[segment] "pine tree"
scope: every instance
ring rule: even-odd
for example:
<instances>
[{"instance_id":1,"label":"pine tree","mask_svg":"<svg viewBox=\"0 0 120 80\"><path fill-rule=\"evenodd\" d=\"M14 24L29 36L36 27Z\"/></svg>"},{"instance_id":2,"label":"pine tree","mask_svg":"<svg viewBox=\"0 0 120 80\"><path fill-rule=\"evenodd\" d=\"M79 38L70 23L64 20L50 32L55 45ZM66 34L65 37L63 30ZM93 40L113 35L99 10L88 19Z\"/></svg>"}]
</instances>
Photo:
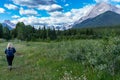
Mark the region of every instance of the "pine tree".
<instances>
[{"instance_id":1,"label":"pine tree","mask_svg":"<svg viewBox=\"0 0 120 80\"><path fill-rule=\"evenodd\" d=\"M32 36L33 32L32 34L33 30L32 32L33 29L31 25L27 25L25 28L25 33L26 35L25 40L29 41L33 39L32 38L33 34Z\"/></svg>"},{"instance_id":2,"label":"pine tree","mask_svg":"<svg viewBox=\"0 0 120 80\"><path fill-rule=\"evenodd\" d=\"M12 38L17 38L17 33L16 29L12 29L14 30L11 30L11 34Z\"/></svg>"},{"instance_id":3,"label":"pine tree","mask_svg":"<svg viewBox=\"0 0 120 80\"><path fill-rule=\"evenodd\" d=\"M3 30L3 38L7 40L10 40L11 39L10 30L9 31L8 27L4 27Z\"/></svg>"},{"instance_id":4,"label":"pine tree","mask_svg":"<svg viewBox=\"0 0 120 80\"><path fill-rule=\"evenodd\" d=\"M43 40L47 39L47 31L44 25L41 35L41 37Z\"/></svg>"},{"instance_id":5,"label":"pine tree","mask_svg":"<svg viewBox=\"0 0 120 80\"><path fill-rule=\"evenodd\" d=\"M40 27L39 28L37 31L37 38L40 39L41 39L41 35L42 31Z\"/></svg>"},{"instance_id":6,"label":"pine tree","mask_svg":"<svg viewBox=\"0 0 120 80\"><path fill-rule=\"evenodd\" d=\"M57 38L57 36L55 28L53 26L52 35L52 40L58 39Z\"/></svg>"},{"instance_id":7,"label":"pine tree","mask_svg":"<svg viewBox=\"0 0 120 80\"><path fill-rule=\"evenodd\" d=\"M0 24L0 38L4 37L3 36L3 27L1 23Z\"/></svg>"},{"instance_id":8,"label":"pine tree","mask_svg":"<svg viewBox=\"0 0 120 80\"><path fill-rule=\"evenodd\" d=\"M17 38L21 40L25 40L26 35L25 34L25 24L22 22L18 22L16 26L17 34Z\"/></svg>"}]
</instances>

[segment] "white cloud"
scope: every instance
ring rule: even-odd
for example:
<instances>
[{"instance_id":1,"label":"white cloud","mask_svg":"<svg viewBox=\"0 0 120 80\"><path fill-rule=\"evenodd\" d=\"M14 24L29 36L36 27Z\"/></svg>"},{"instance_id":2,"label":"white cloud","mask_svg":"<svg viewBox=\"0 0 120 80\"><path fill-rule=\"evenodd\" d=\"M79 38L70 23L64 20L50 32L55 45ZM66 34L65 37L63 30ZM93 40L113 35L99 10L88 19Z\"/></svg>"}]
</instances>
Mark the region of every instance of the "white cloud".
<instances>
[{"instance_id":1,"label":"white cloud","mask_svg":"<svg viewBox=\"0 0 120 80\"><path fill-rule=\"evenodd\" d=\"M116 7L120 8L120 5L116 5Z\"/></svg>"},{"instance_id":2,"label":"white cloud","mask_svg":"<svg viewBox=\"0 0 120 80\"><path fill-rule=\"evenodd\" d=\"M93 7L95 5L87 5L82 8L78 9L73 9L69 12L64 15L71 17L73 21L73 22L81 18L82 17L87 15Z\"/></svg>"},{"instance_id":3,"label":"white cloud","mask_svg":"<svg viewBox=\"0 0 120 80\"><path fill-rule=\"evenodd\" d=\"M46 10L51 12L56 11L61 11L63 9L60 5L56 4L56 0L12 0L14 4L27 7L30 8L35 8L41 10Z\"/></svg>"},{"instance_id":4,"label":"white cloud","mask_svg":"<svg viewBox=\"0 0 120 80\"><path fill-rule=\"evenodd\" d=\"M49 13L51 17L64 17L64 14L62 12L56 11L55 12L51 12Z\"/></svg>"},{"instance_id":5,"label":"white cloud","mask_svg":"<svg viewBox=\"0 0 120 80\"><path fill-rule=\"evenodd\" d=\"M29 17L23 17L16 20L11 21L14 23L20 22L24 22L26 25L31 24L29 25L34 25L38 24L39 25L43 23L43 20L41 18L36 17L32 16L27 16ZM42 21L39 20L41 19ZM45 20L45 19L44 18L44 20Z\"/></svg>"},{"instance_id":6,"label":"white cloud","mask_svg":"<svg viewBox=\"0 0 120 80\"><path fill-rule=\"evenodd\" d=\"M70 5L69 4L65 4L66 7Z\"/></svg>"},{"instance_id":7,"label":"white cloud","mask_svg":"<svg viewBox=\"0 0 120 80\"><path fill-rule=\"evenodd\" d=\"M17 23L18 21L23 22L26 24L35 25L44 25L42 24L51 25L55 25L66 24L67 22L67 24L75 22L75 21L84 16L90 11L93 6L94 5L88 5L84 7L79 9L72 9L71 11L67 12L61 12L57 11L53 12L49 12L50 16L51 17L43 17L39 18L41 17L29 16L20 18L12 21L12 22Z\"/></svg>"},{"instance_id":8,"label":"white cloud","mask_svg":"<svg viewBox=\"0 0 120 80\"><path fill-rule=\"evenodd\" d=\"M21 16L22 15L37 15L39 13L33 9L29 9L25 10L21 7L19 12Z\"/></svg>"},{"instance_id":9,"label":"white cloud","mask_svg":"<svg viewBox=\"0 0 120 80\"><path fill-rule=\"evenodd\" d=\"M13 9L14 10L19 8L15 5L11 4L4 4L4 8L5 7L9 9Z\"/></svg>"},{"instance_id":10,"label":"white cloud","mask_svg":"<svg viewBox=\"0 0 120 80\"><path fill-rule=\"evenodd\" d=\"M112 0L110 1L116 2L120 2L120 0Z\"/></svg>"},{"instance_id":11,"label":"white cloud","mask_svg":"<svg viewBox=\"0 0 120 80\"><path fill-rule=\"evenodd\" d=\"M41 10L46 10L50 12L59 11L63 10L62 9L62 7L61 6L56 4L51 4L53 5L39 5L38 9Z\"/></svg>"},{"instance_id":12,"label":"white cloud","mask_svg":"<svg viewBox=\"0 0 120 80\"><path fill-rule=\"evenodd\" d=\"M38 7L38 5L48 5L55 4L57 2L54 0L12 0L13 2L14 3L21 6L32 7Z\"/></svg>"},{"instance_id":13,"label":"white cloud","mask_svg":"<svg viewBox=\"0 0 120 80\"><path fill-rule=\"evenodd\" d=\"M13 16L11 17L16 19L21 17L17 15L13 15L15 16Z\"/></svg>"},{"instance_id":14,"label":"white cloud","mask_svg":"<svg viewBox=\"0 0 120 80\"><path fill-rule=\"evenodd\" d=\"M5 9L4 8L0 8L0 13L4 13L5 11Z\"/></svg>"},{"instance_id":15,"label":"white cloud","mask_svg":"<svg viewBox=\"0 0 120 80\"><path fill-rule=\"evenodd\" d=\"M109 2L111 0L95 0L97 3L102 2Z\"/></svg>"},{"instance_id":16,"label":"white cloud","mask_svg":"<svg viewBox=\"0 0 120 80\"><path fill-rule=\"evenodd\" d=\"M28 24L33 25L45 25L43 24L47 25L51 25L62 24L66 23L64 22L70 20L64 17L59 18L61 19L57 19L54 17L44 17L40 18L32 16L28 16L30 17L25 17L15 20L11 21L14 23L20 22L24 22L27 26Z\"/></svg>"},{"instance_id":17,"label":"white cloud","mask_svg":"<svg viewBox=\"0 0 120 80\"><path fill-rule=\"evenodd\" d=\"M109 2L107 3L115 2L119 3L120 1L120 0L95 0L97 3L102 2Z\"/></svg>"}]
</instances>

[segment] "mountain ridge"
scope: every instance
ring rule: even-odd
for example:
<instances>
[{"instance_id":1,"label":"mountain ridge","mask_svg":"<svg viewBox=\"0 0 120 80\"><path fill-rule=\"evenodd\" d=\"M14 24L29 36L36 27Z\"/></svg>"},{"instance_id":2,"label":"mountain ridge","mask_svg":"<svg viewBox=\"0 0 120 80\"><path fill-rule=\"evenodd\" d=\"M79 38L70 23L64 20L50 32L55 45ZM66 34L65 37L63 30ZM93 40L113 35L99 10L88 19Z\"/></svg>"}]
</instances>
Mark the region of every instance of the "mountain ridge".
<instances>
[{"instance_id":1,"label":"mountain ridge","mask_svg":"<svg viewBox=\"0 0 120 80\"><path fill-rule=\"evenodd\" d=\"M72 28L76 28L87 27L98 27L107 26L111 26L120 25L120 14L118 14L114 12L110 11L106 11L106 12L95 17L90 19L88 19L79 24L77 24Z\"/></svg>"},{"instance_id":2,"label":"mountain ridge","mask_svg":"<svg viewBox=\"0 0 120 80\"><path fill-rule=\"evenodd\" d=\"M92 9L86 16L84 16L77 21L76 20L72 26L73 26L73 27L78 24L79 24L88 19L91 19L95 17L108 11L110 11L120 14L120 9L117 7L107 3L103 2L101 3L97 3Z\"/></svg>"},{"instance_id":3,"label":"mountain ridge","mask_svg":"<svg viewBox=\"0 0 120 80\"><path fill-rule=\"evenodd\" d=\"M9 20L4 20L4 22L2 24L3 27L8 27L9 30L13 30L11 29L15 28L16 25L14 24Z\"/></svg>"}]
</instances>

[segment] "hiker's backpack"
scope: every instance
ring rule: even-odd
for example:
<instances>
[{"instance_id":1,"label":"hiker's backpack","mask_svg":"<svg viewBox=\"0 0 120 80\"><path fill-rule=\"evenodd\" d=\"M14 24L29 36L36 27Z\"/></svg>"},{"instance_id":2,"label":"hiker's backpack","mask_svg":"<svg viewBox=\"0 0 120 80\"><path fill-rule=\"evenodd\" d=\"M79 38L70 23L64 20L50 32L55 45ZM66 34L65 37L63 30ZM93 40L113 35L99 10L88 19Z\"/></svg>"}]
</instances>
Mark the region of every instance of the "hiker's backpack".
<instances>
[{"instance_id":1,"label":"hiker's backpack","mask_svg":"<svg viewBox=\"0 0 120 80\"><path fill-rule=\"evenodd\" d=\"M6 55L9 56L14 56L14 51L15 53L14 48L10 48L12 49L6 49Z\"/></svg>"}]
</instances>

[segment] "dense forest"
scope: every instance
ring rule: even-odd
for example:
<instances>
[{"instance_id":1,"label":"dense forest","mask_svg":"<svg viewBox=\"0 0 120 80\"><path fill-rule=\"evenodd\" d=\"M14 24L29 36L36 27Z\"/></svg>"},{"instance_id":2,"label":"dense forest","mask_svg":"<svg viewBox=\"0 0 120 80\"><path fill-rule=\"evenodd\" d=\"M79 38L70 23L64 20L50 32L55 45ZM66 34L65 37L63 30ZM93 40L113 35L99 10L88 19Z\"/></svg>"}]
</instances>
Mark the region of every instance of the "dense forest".
<instances>
[{"instance_id":1,"label":"dense forest","mask_svg":"<svg viewBox=\"0 0 120 80\"><path fill-rule=\"evenodd\" d=\"M2 38L7 40L14 39L18 39L24 41L43 41L58 40L56 41L65 40L81 39L96 39L105 38L113 36L119 36L120 34L120 28L119 26L107 27L102 27L86 28L79 28L81 29L77 28L77 29L74 28L62 31L60 30L55 30L54 26L53 28L46 28L46 26L45 26L42 28L37 29L30 25L26 25L22 22L18 22L15 29L9 30L8 27L3 27L1 23L0 26L0 38Z\"/></svg>"}]
</instances>

